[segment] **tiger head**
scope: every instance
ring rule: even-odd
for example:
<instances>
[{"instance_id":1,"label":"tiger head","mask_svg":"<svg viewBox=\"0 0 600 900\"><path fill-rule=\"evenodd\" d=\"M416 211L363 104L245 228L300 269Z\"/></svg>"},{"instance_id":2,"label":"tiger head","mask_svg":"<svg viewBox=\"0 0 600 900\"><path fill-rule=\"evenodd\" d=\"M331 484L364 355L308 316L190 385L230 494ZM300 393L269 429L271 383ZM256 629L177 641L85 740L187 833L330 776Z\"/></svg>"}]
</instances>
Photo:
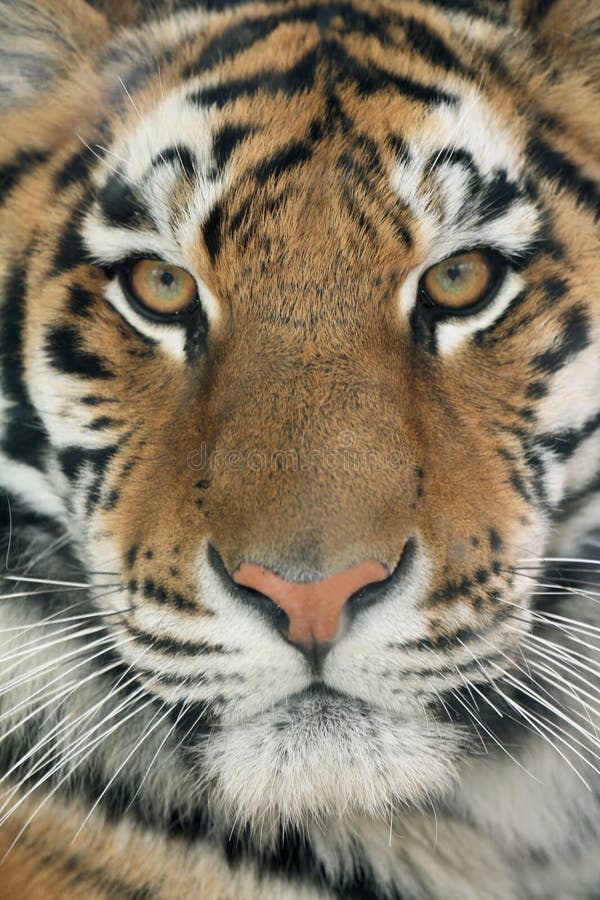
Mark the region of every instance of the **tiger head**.
<instances>
[{"instance_id":1,"label":"tiger head","mask_svg":"<svg viewBox=\"0 0 600 900\"><path fill-rule=\"evenodd\" d=\"M475 698L512 708L523 642L533 626L542 558L569 550L598 517L600 360L597 152L591 74L583 69L586 3L573 18L571 37L554 38L561 4L544 16L499 4L294 0L212 12L190 5L154 21L123 4L121 27L79 0L3 6L9 71L3 75L2 348L3 366L2 482L25 505L63 526L92 584L93 605L104 613L112 647L139 685L185 722L187 762L203 797L251 825L352 813L377 816L396 803L418 806L448 791L472 747Z\"/></svg>"}]
</instances>

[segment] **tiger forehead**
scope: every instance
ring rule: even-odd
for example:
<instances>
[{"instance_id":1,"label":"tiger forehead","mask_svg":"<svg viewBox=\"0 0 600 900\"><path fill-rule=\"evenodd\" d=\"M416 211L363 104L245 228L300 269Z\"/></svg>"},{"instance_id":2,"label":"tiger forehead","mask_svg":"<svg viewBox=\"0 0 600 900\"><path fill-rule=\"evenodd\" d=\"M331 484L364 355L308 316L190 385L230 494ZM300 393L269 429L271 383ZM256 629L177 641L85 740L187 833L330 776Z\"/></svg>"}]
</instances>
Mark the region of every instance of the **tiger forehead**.
<instances>
[{"instance_id":1,"label":"tiger forehead","mask_svg":"<svg viewBox=\"0 0 600 900\"><path fill-rule=\"evenodd\" d=\"M290 191L301 180L302 198L311 197L313 209L327 208L333 192L337 201L345 189L331 174L342 173L346 193L351 192L357 204L380 201L382 192L388 192L394 161L417 163L392 185L403 201L411 201L420 190L429 191L427 164L438 157L442 147L469 144L462 161L473 155L475 168L503 165L510 179L516 178L519 143L513 135L507 136L507 107L497 100L492 111L481 98L479 78L475 89L467 50L451 32L447 21L431 11L419 10L419 17L372 3L365 7L342 4L291 4L274 14L258 7L236 19L220 15L201 37L187 38L186 61L171 78L170 94L157 96L155 83L138 99L119 129L115 157L125 162L124 176L149 199L176 208L179 221L183 203L200 220L208 218L227 189L244 180L251 195L265 185L271 191L275 179ZM279 210L286 198L279 194L265 210L248 197L247 208L237 210L239 220ZM176 167L187 185L176 188L168 167ZM451 74L443 88L439 88L439 65ZM404 227L397 225L403 244L408 242ZM460 54L450 47L457 42Z\"/></svg>"}]
</instances>

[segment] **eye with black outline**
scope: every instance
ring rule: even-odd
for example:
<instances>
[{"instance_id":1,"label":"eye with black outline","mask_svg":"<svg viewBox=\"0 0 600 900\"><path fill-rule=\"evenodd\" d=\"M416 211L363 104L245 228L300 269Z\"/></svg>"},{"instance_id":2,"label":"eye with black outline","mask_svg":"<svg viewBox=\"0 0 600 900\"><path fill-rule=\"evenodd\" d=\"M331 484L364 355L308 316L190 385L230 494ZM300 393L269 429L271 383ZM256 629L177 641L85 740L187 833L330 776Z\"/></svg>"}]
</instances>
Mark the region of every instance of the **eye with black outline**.
<instances>
[{"instance_id":1,"label":"eye with black outline","mask_svg":"<svg viewBox=\"0 0 600 900\"><path fill-rule=\"evenodd\" d=\"M505 257L497 251L487 248L480 248L459 253L445 259L426 270L419 283L419 298L427 307L449 315L461 315L472 314L485 306L495 297L505 278L509 265Z\"/></svg>"},{"instance_id":2,"label":"eye with black outline","mask_svg":"<svg viewBox=\"0 0 600 900\"><path fill-rule=\"evenodd\" d=\"M119 269L119 279L127 299L138 312L151 320L159 322L174 322L190 314L199 304L197 284L192 275L184 269L158 259L148 258L137 258L122 264Z\"/></svg>"}]
</instances>

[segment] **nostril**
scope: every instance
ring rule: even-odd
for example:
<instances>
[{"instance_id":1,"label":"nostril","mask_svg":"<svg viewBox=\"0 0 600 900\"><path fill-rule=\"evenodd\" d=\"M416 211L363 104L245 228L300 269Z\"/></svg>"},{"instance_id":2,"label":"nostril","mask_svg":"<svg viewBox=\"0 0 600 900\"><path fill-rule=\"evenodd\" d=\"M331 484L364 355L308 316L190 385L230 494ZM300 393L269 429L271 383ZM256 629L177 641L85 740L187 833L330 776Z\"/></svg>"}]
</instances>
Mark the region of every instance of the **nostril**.
<instances>
[{"instance_id":1,"label":"nostril","mask_svg":"<svg viewBox=\"0 0 600 900\"><path fill-rule=\"evenodd\" d=\"M405 574L411 563L417 543L412 538L406 542L399 561L392 572L382 563L374 559L364 560L326 579L306 582L288 581L273 571L256 563L244 562L231 574L216 549L209 545L209 560L226 588L239 599L252 606L291 642L299 646L302 650L313 654L318 646L331 645L339 635L342 612L347 610L351 617L387 596L390 588Z\"/></svg>"},{"instance_id":2,"label":"nostril","mask_svg":"<svg viewBox=\"0 0 600 900\"><path fill-rule=\"evenodd\" d=\"M347 610L351 616L375 604L386 595L392 587L403 579L408 571L414 559L417 547L417 541L413 538L409 538L404 545L400 558L392 570L384 579L366 585L358 590L348 599Z\"/></svg>"},{"instance_id":3,"label":"nostril","mask_svg":"<svg viewBox=\"0 0 600 900\"><path fill-rule=\"evenodd\" d=\"M382 563L372 559L360 562L326 579L312 582L299 582L287 581L269 569L253 563L243 563L233 575L234 582L258 592L272 601L286 613L289 621L287 636L290 641L306 646L316 643L329 643L338 636L342 608L350 598L369 585L385 580L390 573Z\"/></svg>"},{"instance_id":4,"label":"nostril","mask_svg":"<svg viewBox=\"0 0 600 900\"><path fill-rule=\"evenodd\" d=\"M276 629L282 632L287 630L289 623L288 617L284 610L263 593L256 589L238 583L230 573L221 556L215 547L209 543L208 548L208 558L211 566L228 592L256 610L262 617L266 617Z\"/></svg>"}]
</instances>

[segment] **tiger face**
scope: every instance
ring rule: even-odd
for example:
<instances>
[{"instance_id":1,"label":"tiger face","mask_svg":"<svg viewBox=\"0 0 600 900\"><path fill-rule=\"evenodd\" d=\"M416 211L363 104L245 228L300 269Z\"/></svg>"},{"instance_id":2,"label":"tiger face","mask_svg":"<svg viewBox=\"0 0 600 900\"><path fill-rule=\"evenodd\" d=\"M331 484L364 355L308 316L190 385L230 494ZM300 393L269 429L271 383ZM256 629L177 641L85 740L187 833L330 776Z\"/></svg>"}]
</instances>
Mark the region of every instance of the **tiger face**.
<instances>
[{"instance_id":1,"label":"tiger face","mask_svg":"<svg viewBox=\"0 0 600 900\"><path fill-rule=\"evenodd\" d=\"M65 528L92 584L93 607L104 614L114 653L143 689L185 723L188 776L214 809L256 828L345 815L384 816L391 805L424 806L449 791L476 741L468 711L499 682L494 703L510 707L524 637L533 629L540 560L597 522L600 368L600 306L592 125L567 104L560 75L518 27L491 3L471 12L426 3L294 1L279 5L250 4L220 13L189 8L161 21L110 34L103 16L74 2L58 16L86 21L86 62L66 56L39 105L17 84L20 106L7 112L2 155L17 167L3 207L4 343L3 483Z\"/></svg>"}]
</instances>

